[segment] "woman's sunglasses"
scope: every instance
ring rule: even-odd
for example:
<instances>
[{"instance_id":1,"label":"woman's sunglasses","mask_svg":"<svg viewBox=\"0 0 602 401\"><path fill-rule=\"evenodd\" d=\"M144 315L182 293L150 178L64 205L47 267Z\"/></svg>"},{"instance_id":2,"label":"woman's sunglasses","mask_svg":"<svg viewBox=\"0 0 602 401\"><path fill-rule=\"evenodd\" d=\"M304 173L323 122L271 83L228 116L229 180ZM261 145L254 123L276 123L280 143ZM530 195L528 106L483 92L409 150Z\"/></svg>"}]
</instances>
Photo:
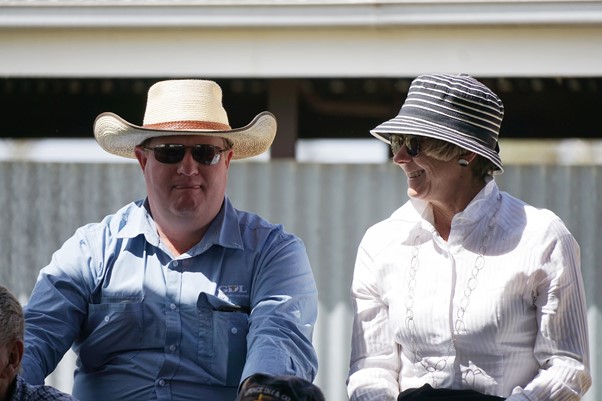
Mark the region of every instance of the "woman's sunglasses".
<instances>
[{"instance_id":1,"label":"woman's sunglasses","mask_svg":"<svg viewBox=\"0 0 602 401\"><path fill-rule=\"evenodd\" d=\"M189 146L178 144L163 144L152 147L141 146L146 150L153 151L155 159L161 163L170 164L174 164L182 161L186 153L186 149L190 149L193 159L199 163L206 165L216 165L220 160L221 154L230 149L223 149L217 146L206 144L201 144Z\"/></svg>"},{"instance_id":2,"label":"woman's sunglasses","mask_svg":"<svg viewBox=\"0 0 602 401\"><path fill-rule=\"evenodd\" d=\"M416 157L420 152L420 141L418 136L406 135L398 135L390 134L390 142L393 155L397 154L401 150L402 146L406 147L408 155L412 157Z\"/></svg>"}]
</instances>

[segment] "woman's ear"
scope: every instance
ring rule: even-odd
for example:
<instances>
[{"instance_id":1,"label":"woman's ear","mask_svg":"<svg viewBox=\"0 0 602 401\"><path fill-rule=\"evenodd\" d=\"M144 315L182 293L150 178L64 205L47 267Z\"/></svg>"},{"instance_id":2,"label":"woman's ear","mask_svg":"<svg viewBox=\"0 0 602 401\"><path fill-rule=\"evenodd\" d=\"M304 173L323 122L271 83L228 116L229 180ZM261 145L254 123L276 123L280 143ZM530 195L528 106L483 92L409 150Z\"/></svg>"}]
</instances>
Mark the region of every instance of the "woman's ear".
<instances>
[{"instance_id":1,"label":"woman's ear","mask_svg":"<svg viewBox=\"0 0 602 401\"><path fill-rule=\"evenodd\" d=\"M458 164L463 167L465 167L474 161L473 160L477 157L476 153L472 152L467 152L469 153L462 154L458 159Z\"/></svg>"}]
</instances>

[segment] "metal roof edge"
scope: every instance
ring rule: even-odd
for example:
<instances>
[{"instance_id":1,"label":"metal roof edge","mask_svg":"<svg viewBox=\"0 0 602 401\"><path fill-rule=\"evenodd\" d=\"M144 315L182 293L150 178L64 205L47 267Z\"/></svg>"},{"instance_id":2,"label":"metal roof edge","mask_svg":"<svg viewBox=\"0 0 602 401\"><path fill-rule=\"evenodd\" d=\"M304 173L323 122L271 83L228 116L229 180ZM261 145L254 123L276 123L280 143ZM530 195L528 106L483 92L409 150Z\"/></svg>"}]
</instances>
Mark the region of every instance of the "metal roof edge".
<instances>
[{"instance_id":1,"label":"metal roof edge","mask_svg":"<svg viewBox=\"0 0 602 401\"><path fill-rule=\"evenodd\" d=\"M602 25L602 1L596 1L430 1L283 1L181 1L98 1L82 0L78 1L6 0L0 2L0 28L196 28L238 28L369 27L379 27L427 25Z\"/></svg>"}]
</instances>

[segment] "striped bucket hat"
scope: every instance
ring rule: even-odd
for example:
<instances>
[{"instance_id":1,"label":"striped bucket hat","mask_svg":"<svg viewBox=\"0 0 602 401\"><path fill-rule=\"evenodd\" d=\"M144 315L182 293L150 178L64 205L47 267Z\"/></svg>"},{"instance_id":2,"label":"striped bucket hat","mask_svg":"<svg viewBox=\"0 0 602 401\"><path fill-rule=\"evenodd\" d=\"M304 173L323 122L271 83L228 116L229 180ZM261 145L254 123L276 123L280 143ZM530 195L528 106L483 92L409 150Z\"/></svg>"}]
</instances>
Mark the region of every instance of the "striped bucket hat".
<instances>
[{"instance_id":1,"label":"striped bucket hat","mask_svg":"<svg viewBox=\"0 0 602 401\"><path fill-rule=\"evenodd\" d=\"M414 79L410 86L407 97L399 113L396 117L381 124L369 132L383 142L390 143L390 135L412 135L430 137L452 143L486 158L496 166L495 174L501 174L503 170L502 163L499 155L498 136L504 113L504 108L502 102L497 95L480 82L466 74L453 75L445 74L434 74L432 75L422 75Z\"/></svg>"}]
</instances>

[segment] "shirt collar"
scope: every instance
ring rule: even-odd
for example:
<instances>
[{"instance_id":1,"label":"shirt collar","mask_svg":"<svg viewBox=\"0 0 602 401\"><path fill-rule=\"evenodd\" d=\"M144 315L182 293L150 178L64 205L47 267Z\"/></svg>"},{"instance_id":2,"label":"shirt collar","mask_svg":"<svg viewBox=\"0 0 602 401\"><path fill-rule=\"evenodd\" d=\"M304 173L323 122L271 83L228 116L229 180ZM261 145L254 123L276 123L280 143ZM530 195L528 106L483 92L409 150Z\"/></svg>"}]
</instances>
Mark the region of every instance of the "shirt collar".
<instances>
[{"instance_id":1,"label":"shirt collar","mask_svg":"<svg viewBox=\"0 0 602 401\"><path fill-rule=\"evenodd\" d=\"M493 179L488 181L486 185L481 190L471 201L463 211L456 214L453 219L452 226L465 225L469 225L479 221L491 214L495 212L496 206L493 201L499 197L499 189ZM410 200L392 214L391 219L402 219L405 223L410 225L408 235L406 240L413 238L419 234L418 230L434 231L432 208L429 203L420 199L410 198Z\"/></svg>"},{"instance_id":2,"label":"shirt collar","mask_svg":"<svg viewBox=\"0 0 602 401\"><path fill-rule=\"evenodd\" d=\"M494 180L490 180L473 199L462 212L458 213L454 217L452 224L470 224L481 220L494 213L497 208L495 200L499 197L499 190Z\"/></svg>"},{"instance_id":3,"label":"shirt collar","mask_svg":"<svg viewBox=\"0 0 602 401\"><path fill-rule=\"evenodd\" d=\"M209 227L202 241L196 246L202 246L206 249L213 245L219 245L226 248L243 249L242 241L242 237L238 220L238 212L233 206L228 197L226 195L224 202L220 211Z\"/></svg>"},{"instance_id":4,"label":"shirt collar","mask_svg":"<svg viewBox=\"0 0 602 401\"><path fill-rule=\"evenodd\" d=\"M24 399L26 398L26 387L25 380L21 376L17 375L11 386L13 391L9 391L9 396L8 400L13 401Z\"/></svg>"},{"instance_id":5,"label":"shirt collar","mask_svg":"<svg viewBox=\"0 0 602 401\"><path fill-rule=\"evenodd\" d=\"M243 249L242 241L242 237L238 223L238 213L226 195L222 207L210 225L206 233L201 242L192 248L188 253L189 255L202 253L213 245L219 245L228 248ZM133 238L139 235L144 235L147 242L154 246L159 246L160 240L154 220L148 210L148 200L145 198L129 205L122 215L122 220L121 227L117 235L119 238Z\"/></svg>"}]
</instances>

